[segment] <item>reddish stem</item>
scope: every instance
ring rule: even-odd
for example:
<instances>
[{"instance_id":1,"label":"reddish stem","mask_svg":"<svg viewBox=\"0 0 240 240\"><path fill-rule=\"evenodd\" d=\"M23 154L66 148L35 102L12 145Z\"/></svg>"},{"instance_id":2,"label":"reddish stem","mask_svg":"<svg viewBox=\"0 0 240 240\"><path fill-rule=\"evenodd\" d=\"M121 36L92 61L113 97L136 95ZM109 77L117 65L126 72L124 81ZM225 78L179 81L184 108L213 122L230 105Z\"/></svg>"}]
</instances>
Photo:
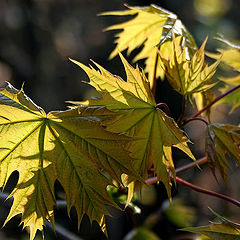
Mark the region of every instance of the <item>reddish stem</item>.
<instances>
[{"instance_id":1,"label":"reddish stem","mask_svg":"<svg viewBox=\"0 0 240 240\"><path fill-rule=\"evenodd\" d=\"M157 108L161 109L163 107L165 111L165 113L169 116L171 116L171 112L167 104L165 103L159 103L156 105L156 109Z\"/></svg>"},{"instance_id":2,"label":"reddish stem","mask_svg":"<svg viewBox=\"0 0 240 240\"><path fill-rule=\"evenodd\" d=\"M188 182L182 179L183 178L176 177L176 182L185 186L192 189L193 190L199 192L216 197L227 201L230 202L235 205L239 207L240 207L240 202L228 196L212 191L199 187ZM171 179L174 180L174 178L175 177L171 176Z\"/></svg>"},{"instance_id":3,"label":"reddish stem","mask_svg":"<svg viewBox=\"0 0 240 240\"><path fill-rule=\"evenodd\" d=\"M197 166L196 163L197 161L197 163L199 166L207 162L207 157L203 157L203 158L198 159L196 162L192 162L188 164L184 165L183 166L178 168L175 170L176 174L180 173L192 168ZM154 174L154 169L152 168L148 170L149 175L150 174Z\"/></svg>"},{"instance_id":4,"label":"reddish stem","mask_svg":"<svg viewBox=\"0 0 240 240\"><path fill-rule=\"evenodd\" d=\"M197 166L196 163L196 162L192 162L190 163L178 168L175 170L176 174L183 172L196 166ZM199 166L207 162L207 158L205 155L205 157L198 159L197 162L198 164Z\"/></svg>"},{"instance_id":5,"label":"reddish stem","mask_svg":"<svg viewBox=\"0 0 240 240\"><path fill-rule=\"evenodd\" d=\"M178 125L180 125L182 121L185 114L186 108L186 99L184 95L183 100L183 107L182 112L177 122Z\"/></svg>"},{"instance_id":6,"label":"reddish stem","mask_svg":"<svg viewBox=\"0 0 240 240\"><path fill-rule=\"evenodd\" d=\"M193 117L186 119L185 119L181 125L179 126L182 127L188 123L192 121L198 120L203 122L207 125L209 125L208 121L203 118L198 117L194 117L194 119Z\"/></svg>"},{"instance_id":7,"label":"reddish stem","mask_svg":"<svg viewBox=\"0 0 240 240\"><path fill-rule=\"evenodd\" d=\"M240 84L232 88L226 92L222 94L216 98L202 109L200 110L190 118L195 118L205 111L218 101L231 93L236 90L240 87Z\"/></svg>"},{"instance_id":8,"label":"reddish stem","mask_svg":"<svg viewBox=\"0 0 240 240\"><path fill-rule=\"evenodd\" d=\"M189 188L195 191L199 192L216 197L227 201L230 202L235 205L239 207L240 207L240 202L228 196L221 194L220 194L216 192L205 189L192 184L178 177L176 177L176 182ZM158 182L157 176L152 178L148 179L145 181L147 185L153 184L157 182ZM172 181L174 181L174 178L171 174L170 176Z\"/></svg>"}]
</instances>

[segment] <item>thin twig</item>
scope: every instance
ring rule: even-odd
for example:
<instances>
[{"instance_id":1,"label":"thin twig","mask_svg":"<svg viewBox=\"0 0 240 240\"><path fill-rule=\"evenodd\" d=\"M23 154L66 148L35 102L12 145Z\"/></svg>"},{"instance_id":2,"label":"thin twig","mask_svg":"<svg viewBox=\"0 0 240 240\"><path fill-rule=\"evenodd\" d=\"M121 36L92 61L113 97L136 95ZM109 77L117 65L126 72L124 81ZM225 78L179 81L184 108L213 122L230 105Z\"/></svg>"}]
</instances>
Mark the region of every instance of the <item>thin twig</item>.
<instances>
[{"instance_id":1,"label":"thin twig","mask_svg":"<svg viewBox=\"0 0 240 240\"><path fill-rule=\"evenodd\" d=\"M192 162L188 164L187 164L175 169L175 173L177 174L185 171L192 168L197 166L198 163L198 167L199 166L207 162L207 157L202 157L204 158L201 158L197 160L196 161L196 162ZM154 174L155 173L154 168L152 168L148 170L149 175L150 174ZM197 162L197 164L195 163Z\"/></svg>"},{"instance_id":2,"label":"thin twig","mask_svg":"<svg viewBox=\"0 0 240 240\"><path fill-rule=\"evenodd\" d=\"M199 159L195 162L192 162L176 169L175 171L176 173L177 174L181 173L187 170L197 166L196 163L197 162L199 166L207 162L207 157L204 157Z\"/></svg>"},{"instance_id":3,"label":"thin twig","mask_svg":"<svg viewBox=\"0 0 240 240\"><path fill-rule=\"evenodd\" d=\"M234 91L236 91L239 87L240 89L240 84L232 88L226 92L222 94L216 98L202 109L200 110L195 114L190 118L195 118L208 109L214 104L221 99L228 95Z\"/></svg>"},{"instance_id":4,"label":"thin twig","mask_svg":"<svg viewBox=\"0 0 240 240\"><path fill-rule=\"evenodd\" d=\"M240 202L238 201L237 200L225 195L212 191L199 187L184 180L182 178L176 177L176 181L180 184L192 189L192 190L203 193L204 194L210 195L227 201L230 202L235 205L239 207L240 207ZM171 179L174 180L174 178L175 177L171 176Z\"/></svg>"},{"instance_id":5,"label":"thin twig","mask_svg":"<svg viewBox=\"0 0 240 240\"><path fill-rule=\"evenodd\" d=\"M194 117L193 119L192 117L184 120L183 120L182 124L179 125L179 127L183 127L184 126L188 123L192 121L198 120L203 122L207 125L209 125L209 123L206 119L198 117Z\"/></svg>"},{"instance_id":6,"label":"thin twig","mask_svg":"<svg viewBox=\"0 0 240 240\"><path fill-rule=\"evenodd\" d=\"M178 125L180 125L184 117L186 109L186 99L184 95L183 97L183 106L181 114L177 122Z\"/></svg>"},{"instance_id":7,"label":"thin twig","mask_svg":"<svg viewBox=\"0 0 240 240\"><path fill-rule=\"evenodd\" d=\"M158 103L156 106L156 108L161 109L163 107L165 111L165 113L169 116L171 116L171 112L167 104L165 103Z\"/></svg>"},{"instance_id":8,"label":"thin twig","mask_svg":"<svg viewBox=\"0 0 240 240\"><path fill-rule=\"evenodd\" d=\"M221 194L220 194L216 192L205 189L192 184L178 177L176 177L176 182L189 188L195 191L199 192L216 197L227 201L230 202L235 205L239 207L240 207L240 202L228 196ZM153 177L146 180L145 183L148 185L154 184L154 183L158 182L158 181L157 177ZM171 174L170 176L172 181L174 181L174 178Z\"/></svg>"}]
</instances>

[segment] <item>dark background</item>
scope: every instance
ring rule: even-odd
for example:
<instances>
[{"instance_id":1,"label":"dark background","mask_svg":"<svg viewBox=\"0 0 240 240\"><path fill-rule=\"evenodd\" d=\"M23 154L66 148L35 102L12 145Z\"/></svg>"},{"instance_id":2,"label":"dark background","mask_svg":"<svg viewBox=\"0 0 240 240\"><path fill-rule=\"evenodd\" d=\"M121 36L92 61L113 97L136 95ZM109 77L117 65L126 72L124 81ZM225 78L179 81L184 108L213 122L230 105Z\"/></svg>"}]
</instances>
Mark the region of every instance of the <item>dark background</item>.
<instances>
[{"instance_id":1,"label":"dark background","mask_svg":"<svg viewBox=\"0 0 240 240\"><path fill-rule=\"evenodd\" d=\"M152 3L156 4L177 14L195 38L199 46L208 34L207 50L215 50L220 44L212 38L219 32L227 38L233 40L240 39L239 26L240 22L239 11L239 0L181 0L144 1L94 0L0 0L0 86L5 86L5 81L10 81L18 90L24 82L24 91L35 103L44 108L47 112L53 110L66 110L65 100L83 100L96 94L94 90L86 84L80 81L88 79L83 71L67 59L70 57L86 64L92 59L113 73L125 77L118 56L109 62L108 57L113 48L114 33L101 31L108 26L129 19L124 17L97 17L98 13L108 11L126 9L123 4L143 6ZM161 83L158 87L157 99L168 103L172 111L177 117L181 110L181 105L175 103L182 100L176 93L160 95L170 91L167 83ZM110 224L114 230L110 235L110 239L121 239L130 229L128 219L122 212L123 218L115 218ZM26 234L17 227L19 220L15 219L0 232L0 239L26 239ZM70 231L77 232L76 222L74 212L72 214L72 220L68 219L65 209L56 211L57 221ZM86 239L100 239L99 231L94 236L95 229L84 223L79 234ZM206 179L199 176L199 183L215 188L217 184L213 178L205 183ZM197 201L204 206L204 217L208 216L207 203L201 203L201 196L196 194L190 202ZM218 109L215 118L224 122L226 118L224 110ZM155 207L161 205L161 201L166 197L163 189L159 186L157 190L162 189L163 193L156 190L159 202ZM2 212L1 221L3 221L9 208L4 203L1 207ZM64 239L59 236L57 237L48 233L46 239ZM198 139L200 133L196 131L192 137ZM183 196L191 196L188 191L183 190ZM170 239L165 233L160 234L163 239ZM206 218L199 219L198 223L204 222L206 224ZM173 231L162 226L161 231ZM232 213L231 208L227 205L228 212ZM148 212L154 211L153 205ZM204 154L199 150L197 154ZM187 177L192 177L191 172ZM93 233L91 238L89 232ZM221 204L219 209L223 208ZM132 59L133 55L128 58Z\"/></svg>"}]
</instances>

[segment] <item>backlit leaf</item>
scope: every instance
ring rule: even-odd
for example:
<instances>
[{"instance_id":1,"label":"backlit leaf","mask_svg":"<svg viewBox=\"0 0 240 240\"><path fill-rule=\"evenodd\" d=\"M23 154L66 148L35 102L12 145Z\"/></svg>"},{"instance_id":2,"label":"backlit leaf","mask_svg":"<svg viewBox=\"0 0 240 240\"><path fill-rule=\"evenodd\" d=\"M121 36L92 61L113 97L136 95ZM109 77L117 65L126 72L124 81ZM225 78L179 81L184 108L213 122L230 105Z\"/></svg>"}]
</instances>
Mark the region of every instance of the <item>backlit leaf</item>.
<instances>
[{"instance_id":1,"label":"backlit leaf","mask_svg":"<svg viewBox=\"0 0 240 240\"><path fill-rule=\"evenodd\" d=\"M195 52L190 61L187 57L186 50L182 48L180 44L181 40L181 35L180 37L174 38L171 44L171 49L173 49L172 54L167 54L169 56L163 55L159 52L161 58L165 69L165 73L168 80L172 87L178 92L183 95L189 95L207 90L214 86L210 81L215 72L216 68L221 60L217 61L211 65L207 66L204 60L205 54L204 49L206 44L207 38L204 42L199 50Z\"/></svg>"},{"instance_id":2,"label":"backlit leaf","mask_svg":"<svg viewBox=\"0 0 240 240\"><path fill-rule=\"evenodd\" d=\"M220 172L220 173L224 180L226 179L227 175L226 169L231 167L230 166L226 157L226 154L230 155L235 160L237 165L240 166L240 135L238 132L240 131L240 127L231 125L219 124L212 124L207 126L206 147L206 152L208 160L208 163L215 177L215 169L217 168Z\"/></svg>"},{"instance_id":3,"label":"backlit leaf","mask_svg":"<svg viewBox=\"0 0 240 240\"><path fill-rule=\"evenodd\" d=\"M226 84L221 90L223 93L227 91L231 88L236 86L240 84L240 73L239 75L240 69L240 46L236 45L235 45L227 40L222 38L217 39L225 43L230 48L228 49L222 50L224 49L217 50L221 53L219 54L209 54L209 56L216 59L217 58L221 55L221 61L228 65L229 66L234 70L238 72L238 75L234 77L226 77L220 79ZM221 99L217 104L227 103L228 104L232 106L230 113L240 106L240 89L237 90Z\"/></svg>"},{"instance_id":4,"label":"backlit leaf","mask_svg":"<svg viewBox=\"0 0 240 240\"><path fill-rule=\"evenodd\" d=\"M216 223L214 222L207 226L197 227L188 227L180 230L201 234L208 237L212 240L240 240L240 225L229 220L213 212L217 217L219 221L219 222Z\"/></svg>"},{"instance_id":5,"label":"backlit leaf","mask_svg":"<svg viewBox=\"0 0 240 240\"><path fill-rule=\"evenodd\" d=\"M231 113L240 106L240 88L234 91L230 94L221 99L218 103L218 104L222 104L224 103L228 104L232 107L230 111L230 113ZM228 78L222 79L226 84L226 86L221 89L221 92L224 93L230 89L239 85L240 83L240 75L237 76L232 78Z\"/></svg>"},{"instance_id":6,"label":"backlit leaf","mask_svg":"<svg viewBox=\"0 0 240 240\"><path fill-rule=\"evenodd\" d=\"M177 36L181 35L183 39L181 43L189 57L193 55L197 47L193 38L182 23L175 14L164 9L156 5L151 5L148 7L131 7L127 6L130 10L122 11L107 12L100 15L115 15L119 16L132 15L136 15L134 18L126 22L108 27L106 30L124 30L116 35L116 47L111 54L110 58L116 57L117 53L126 49L129 55L134 49L144 45L142 49L133 60L137 61L141 59L146 59L146 63L145 70L148 74L148 78L152 87L156 61L157 63L156 73L157 77L163 77L164 73L161 60L158 56L158 45L161 52L163 53L168 51L168 42L172 40L172 36L173 32Z\"/></svg>"},{"instance_id":7,"label":"backlit leaf","mask_svg":"<svg viewBox=\"0 0 240 240\"><path fill-rule=\"evenodd\" d=\"M137 139L129 143L129 150L135 160L134 165L135 170L140 173L143 178L147 178L147 170L154 166L158 179L164 183L170 197L170 190L171 182L169 174L175 174L171 151L172 146L179 148L187 154L194 160L194 157L189 149L187 145L188 138L184 135L183 131L179 129L173 119L168 116L161 110L156 108L156 104L150 88L149 83L144 74L137 68L135 69L129 65L122 55L120 55L125 68L127 78L127 82L123 81L120 77L113 75L97 64L94 64L99 68L100 72L91 67L90 68L78 62L73 60L73 62L80 66L88 75L90 79L90 83L102 96L102 98L89 100L81 103L90 106L104 106L108 109L118 114L114 119L105 122L107 130L118 133L124 133Z\"/></svg>"},{"instance_id":8,"label":"backlit leaf","mask_svg":"<svg viewBox=\"0 0 240 240\"><path fill-rule=\"evenodd\" d=\"M54 215L53 211L55 203L54 184L57 179L60 182L66 193L66 199L69 212L71 207L75 207L78 215L79 224L84 214L88 215L91 221L95 220L99 223L103 222L103 217L107 214L106 205L117 206L107 192L106 187L113 183L102 173L106 172L116 181L121 182L121 177L122 173L137 175L132 167L132 159L129 154L125 149L129 141L129 137L105 131L96 119L96 112L94 117L89 116L95 111L80 107L66 111L51 112L47 114L39 107L32 102L23 92L23 90L18 91L9 84L5 89L0 90L0 188L5 186L12 172L18 171L19 177L17 184L10 195L14 198L13 205L7 218L5 223L9 221L14 215L22 214L22 222L24 227L29 226L30 228L31 239L33 239L38 229L42 231L45 219L49 220L54 226Z\"/></svg>"}]
</instances>

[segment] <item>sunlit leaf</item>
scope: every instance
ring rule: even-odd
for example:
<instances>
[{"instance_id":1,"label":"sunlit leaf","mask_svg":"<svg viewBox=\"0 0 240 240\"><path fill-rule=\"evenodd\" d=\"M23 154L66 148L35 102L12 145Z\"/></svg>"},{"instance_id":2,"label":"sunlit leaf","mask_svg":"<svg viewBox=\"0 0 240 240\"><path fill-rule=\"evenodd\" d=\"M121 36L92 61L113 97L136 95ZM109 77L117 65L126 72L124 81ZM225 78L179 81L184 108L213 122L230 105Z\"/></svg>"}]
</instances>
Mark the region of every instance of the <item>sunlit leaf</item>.
<instances>
[{"instance_id":1,"label":"sunlit leaf","mask_svg":"<svg viewBox=\"0 0 240 240\"><path fill-rule=\"evenodd\" d=\"M191 225L196 219L196 212L194 208L186 205L184 205L183 201L180 199L174 199L171 205L169 202L165 202L163 211L167 218L178 227L184 227L191 226Z\"/></svg>"},{"instance_id":2,"label":"sunlit leaf","mask_svg":"<svg viewBox=\"0 0 240 240\"><path fill-rule=\"evenodd\" d=\"M207 90L214 86L210 81L213 76L220 61L220 59L208 67L204 61L205 55L204 49L206 44L207 38L204 42L199 50L195 52L191 60L187 59L186 50L182 48L180 44L181 40L181 35L180 37L174 38L171 44L171 49L173 49L172 53L167 56L162 55L160 51L159 53L161 58L165 69L165 73L168 80L173 88L178 92L183 95L189 95Z\"/></svg>"},{"instance_id":3,"label":"sunlit leaf","mask_svg":"<svg viewBox=\"0 0 240 240\"><path fill-rule=\"evenodd\" d=\"M91 67L90 68L76 61L72 61L80 66L88 75L90 79L90 83L102 96L102 98L89 100L81 103L90 106L104 106L108 109L118 114L113 120L105 121L105 125L109 131L120 133L124 133L135 138L135 141L131 141L129 145L129 151L133 154L131 155L135 160L134 167L144 179L148 176L147 172L153 165L158 179L164 183L170 196L170 185L171 187L170 173L175 174L171 151L172 146L179 148L187 154L193 159L195 159L187 145L188 138L184 135L183 131L179 129L173 119L168 116L161 110L157 108L155 101L150 89L149 83L144 74L137 68L135 69L129 65L122 55L120 55L125 68L127 78L127 82L123 81L120 77L113 75L99 65L95 64L98 68L100 72Z\"/></svg>"},{"instance_id":4,"label":"sunlit leaf","mask_svg":"<svg viewBox=\"0 0 240 240\"><path fill-rule=\"evenodd\" d=\"M208 54L209 56L213 58L218 59L220 54L222 56L221 58L222 62L223 62L231 67L236 70L240 72L240 46L235 44L234 44L226 39L225 39L221 37L216 38L216 39L224 43L225 43L228 48L229 49L218 49L219 54Z\"/></svg>"},{"instance_id":5,"label":"sunlit leaf","mask_svg":"<svg viewBox=\"0 0 240 240\"><path fill-rule=\"evenodd\" d=\"M187 231L195 233L201 234L208 237L212 240L240 240L240 225L229 220L213 212L217 217L219 221L219 222L216 223L214 222L206 226L198 227L190 227L182 229L181 230Z\"/></svg>"},{"instance_id":6,"label":"sunlit leaf","mask_svg":"<svg viewBox=\"0 0 240 240\"><path fill-rule=\"evenodd\" d=\"M89 116L95 111L90 109L91 111L81 107L66 111L51 112L47 114L39 107L32 102L23 92L23 90L18 91L9 84L6 88L0 90L0 167L0 188L5 186L12 172L18 171L19 177L17 184L10 195L14 198L13 205L5 222L6 224L14 215L22 214L22 222L24 227L29 226L30 228L31 239L33 239L38 229L42 231L45 219L49 220L54 226L54 216L53 211L55 203L54 184L57 179L60 182L66 193L66 199L69 212L71 207L75 207L78 215L79 225L84 213L88 215L91 221L95 220L101 224L104 216L109 213L106 209L106 205L117 206L107 192L106 187L113 183L102 173L106 172L117 181L121 183L121 177L122 173L137 175L132 167L132 160L125 148L129 142L129 138L125 136L108 132L103 129L99 123Z\"/></svg>"},{"instance_id":7,"label":"sunlit leaf","mask_svg":"<svg viewBox=\"0 0 240 240\"><path fill-rule=\"evenodd\" d=\"M215 169L217 168L220 172L220 173L224 180L225 180L227 176L227 171L226 173L227 168L230 168L230 165L226 157L226 154L230 155L236 162L239 167L240 163L240 135L238 132L240 131L240 127L231 125L223 124L212 124L207 126L206 147L206 152L208 160L208 163L215 177Z\"/></svg>"},{"instance_id":8,"label":"sunlit leaf","mask_svg":"<svg viewBox=\"0 0 240 240\"><path fill-rule=\"evenodd\" d=\"M218 103L218 104L222 104L225 103L231 106L233 106L232 107L229 113L232 113L235 109L239 108L240 104L240 88L238 88L230 94L221 99ZM234 87L235 87L240 84L240 75L239 75L236 77L232 78L224 79L224 81L226 84L226 86L220 90L222 91L220 92L224 93L228 91L230 89Z\"/></svg>"},{"instance_id":9,"label":"sunlit leaf","mask_svg":"<svg viewBox=\"0 0 240 240\"><path fill-rule=\"evenodd\" d=\"M210 89L206 90L208 91L198 92L193 94L192 97L194 100L196 104L197 110L201 110L202 109L210 103L215 99L215 96L212 90ZM202 113L202 115L206 115L209 120L210 120L210 118L211 108L208 108L207 110Z\"/></svg>"},{"instance_id":10,"label":"sunlit leaf","mask_svg":"<svg viewBox=\"0 0 240 240\"><path fill-rule=\"evenodd\" d=\"M172 36L173 32L177 36L182 35L182 40L181 44L184 48L189 57L193 55L197 47L193 38L182 23L175 14L164 9L156 5L151 5L148 7L131 7L127 6L130 10L122 11L107 12L100 15L115 15L119 16L132 15L136 15L134 18L126 22L108 27L106 30L124 30L116 35L116 47L111 54L110 58L115 57L119 51L127 50L129 55L134 49L144 45L142 49L133 60L137 61L141 59L146 59L146 65L145 70L148 74L148 78L152 87L156 61L157 63L156 73L157 77L163 77L164 72L161 66L162 64L161 60L158 56L158 45L161 52L167 52L168 48L168 42L172 40Z\"/></svg>"}]
</instances>

